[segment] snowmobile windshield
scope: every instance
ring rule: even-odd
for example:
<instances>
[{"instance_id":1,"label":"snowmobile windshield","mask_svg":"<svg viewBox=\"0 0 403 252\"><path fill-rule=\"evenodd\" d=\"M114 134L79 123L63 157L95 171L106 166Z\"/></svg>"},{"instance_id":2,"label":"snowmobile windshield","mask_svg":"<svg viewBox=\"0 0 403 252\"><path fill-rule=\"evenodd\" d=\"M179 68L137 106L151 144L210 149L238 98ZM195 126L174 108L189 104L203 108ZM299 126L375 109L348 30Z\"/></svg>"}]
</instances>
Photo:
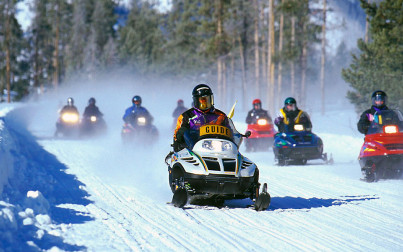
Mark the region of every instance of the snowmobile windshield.
<instances>
[{"instance_id":1,"label":"snowmobile windshield","mask_svg":"<svg viewBox=\"0 0 403 252\"><path fill-rule=\"evenodd\" d=\"M372 121L367 134L386 133L392 133L403 132L403 116L401 111L397 110L383 110L376 112L374 115L374 120Z\"/></svg>"},{"instance_id":2,"label":"snowmobile windshield","mask_svg":"<svg viewBox=\"0 0 403 252\"><path fill-rule=\"evenodd\" d=\"M227 128L227 126L213 125L205 125L201 127L197 130L190 129L185 132L184 137L186 143L189 148L193 149L194 145L200 140L208 138L214 138L219 139L228 140L236 144L238 149L242 141L242 136L236 129L231 119L229 119L229 124Z\"/></svg>"}]
</instances>

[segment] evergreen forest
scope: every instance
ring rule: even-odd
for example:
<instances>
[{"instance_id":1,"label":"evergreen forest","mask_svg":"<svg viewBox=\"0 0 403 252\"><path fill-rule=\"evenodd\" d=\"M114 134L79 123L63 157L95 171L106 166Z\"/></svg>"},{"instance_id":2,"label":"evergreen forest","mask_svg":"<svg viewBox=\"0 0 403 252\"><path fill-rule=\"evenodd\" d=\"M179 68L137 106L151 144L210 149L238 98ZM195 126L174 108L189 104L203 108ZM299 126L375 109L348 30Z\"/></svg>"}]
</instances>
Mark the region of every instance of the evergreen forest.
<instances>
[{"instance_id":1,"label":"evergreen forest","mask_svg":"<svg viewBox=\"0 0 403 252\"><path fill-rule=\"evenodd\" d=\"M348 82L349 90L341 94L343 98L348 97L358 110L370 106L370 94L377 89L383 89L389 96L389 106L403 108L403 0L392 0L376 1L364 0L356 1L367 21L365 36L357 42L357 49L348 49L345 43L341 43L330 53L328 31L341 30L348 24L330 25L327 18L334 11L329 0L171 0L169 9L162 12L159 8L161 2L154 0L132 0L125 4L117 0L32 0L31 10L33 14L29 27L24 31L17 18L19 0L1 0L0 6L0 99L5 102L11 102L10 94L14 91L16 101L31 95L57 90L66 83L76 80L95 80L108 73L114 73L118 75L129 74L138 78L158 78L172 81L160 82L160 85L169 85L173 82L188 83L193 86L208 79L215 90L215 97L230 108L235 89L245 110L249 105L246 101L251 97L261 98L269 109L281 107L284 97L294 96L302 108L314 98L323 114L330 95L338 90L340 82ZM314 96L308 93L313 85L317 91Z\"/></svg>"}]
</instances>

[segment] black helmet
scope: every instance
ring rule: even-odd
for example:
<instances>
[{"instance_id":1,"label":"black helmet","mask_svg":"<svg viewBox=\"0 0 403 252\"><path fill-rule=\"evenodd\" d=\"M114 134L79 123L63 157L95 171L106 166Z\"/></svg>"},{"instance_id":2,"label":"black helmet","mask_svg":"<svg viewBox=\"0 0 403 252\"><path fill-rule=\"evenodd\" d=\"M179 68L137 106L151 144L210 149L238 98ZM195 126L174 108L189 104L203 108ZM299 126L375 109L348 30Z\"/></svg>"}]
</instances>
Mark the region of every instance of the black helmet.
<instances>
[{"instance_id":1,"label":"black helmet","mask_svg":"<svg viewBox=\"0 0 403 252\"><path fill-rule=\"evenodd\" d=\"M70 97L67 99L67 105L69 106L73 106L74 104L74 99Z\"/></svg>"},{"instance_id":2,"label":"black helmet","mask_svg":"<svg viewBox=\"0 0 403 252\"><path fill-rule=\"evenodd\" d=\"M95 105L96 101L95 98L91 97L88 102L90 105L93 104L91 105Z\"/></svg>"},{"instance_id":3,"label":"black helmet","mask_svg":"<svg viewBox=\"0 0 403 252\"><path fill-rule=\"evenodd\" d=\"M141 106L142 100L140 96L137 95L133 97L132 100L133 105L137 106L135 107L139 107Z\"/></svg>"},{"instance_id":4,"label":"black helmet","mask_svg":"<svg viewBox=\"0 0 403 252\"><path fill-rule=\"evenodd\" d=\"M213 93L209 86L205 84L199 84L194 88L192 92L193 100L193 106L201 110L207 110L214 106L214 98Z\"/></svg>"},{"instance_id":5,"label":"black helmet","mask_svg":"<svg viewBox=\"0 0 403 252\"><path fill-rule=\"evenodd\" d=\"M293 97L289 97L285 99L284 104L285 109L289 111L291 110L295 110L296 108L296 104L297 104L295 99Z\"/></svg>"},{"instance_id":6,"label":"black helmet","mask_svg":"<svg viewBox=\"0 0 403 252\"><path fill-rule=\"evenodd\" d=\"M385 106L386 106L387 100L387 96L385 92L381 90L374 91L371 97L372 101L372 105L377 107L379 108Z\"/></svg>"}]
</instances>

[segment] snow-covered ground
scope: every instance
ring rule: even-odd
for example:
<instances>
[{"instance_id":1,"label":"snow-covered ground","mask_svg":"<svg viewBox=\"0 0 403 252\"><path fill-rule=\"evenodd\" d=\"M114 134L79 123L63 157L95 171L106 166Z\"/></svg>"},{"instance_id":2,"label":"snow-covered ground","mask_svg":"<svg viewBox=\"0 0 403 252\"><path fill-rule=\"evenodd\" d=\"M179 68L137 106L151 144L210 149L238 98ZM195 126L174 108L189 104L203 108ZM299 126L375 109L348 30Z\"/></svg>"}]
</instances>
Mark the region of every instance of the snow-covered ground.
<instances>
[{"instance_id":1,"label":"snow-covered ground","mask_svg":"<svg viewBox=\"0 0 403 252\"><path fill-rule=\"evenodd\" d=\"M105 137L83 140L53 139L59 101L50 99L28 104L0 104L0 251L33 251L37 250L94 251L281 251L403 251L403 245L403 180L382 180L376 183L367 183L360 181L361 174L357 158L363 139L355 127L357 118L353 110L348 111L335 109L322 116L312 111L313 131L323 139L326 152L333 155L334 165L326 165L319 161L310 161L304 166L275 167L273 151L244 154L260 167L261 182L267 182L272 201L268 210L259 213L250 208L251 200L226 201L223 208L187 205L183 210L169 205L172 195L168 185L168 171L163 159L169 151L172 138L171 125L171 112L174 108L175 100L163 106L160 97L143 96L143 103L153 114L160 133L160 140L152 146L123 146L120 137L121 118L124 108L130 105L131 92L117 100L110 91L110 96L97 99L108 125L108 133ZM245 130L244 113L236 112L235 121L239 131ZM89 96L76 95L76 102L81 112ZM188 97L189 90L184 90L183 96L174 99Z\"/></svg>"}]
</instances>

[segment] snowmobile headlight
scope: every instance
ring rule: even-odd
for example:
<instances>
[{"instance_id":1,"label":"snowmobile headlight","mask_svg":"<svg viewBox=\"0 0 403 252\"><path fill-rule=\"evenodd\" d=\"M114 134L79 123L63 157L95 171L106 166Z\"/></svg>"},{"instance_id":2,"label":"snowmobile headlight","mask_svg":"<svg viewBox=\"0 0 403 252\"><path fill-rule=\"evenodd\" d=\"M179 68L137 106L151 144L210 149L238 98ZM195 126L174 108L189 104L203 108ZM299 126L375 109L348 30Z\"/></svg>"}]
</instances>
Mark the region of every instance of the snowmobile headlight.
<instances>
[{"instance_id":1,"label":"snowmobile headlight","mask_svg":"<svg viewBox=\"0 0 403 252\"><path fill-rule=\"evenodd\" d=\"M212 151L216 151L218 152L232 150L232 146L230 143L217 140L204 140L202 144L202 148Z\"/></svg>"},{"instance_id":2,"label":"snowmobile headlight","mask_svg":"<svg viewBox=\"0 0 403 252\"><path fill-rule=\"evenodd\" d=\"M66 113L62 114L62 120L67 123L77 123L79 119L78 115L74 113Z\"/></svg>"},{"instance_id":3,"label":"snowmobile headlight","mask_svg":"<svg viewBox=\"0 0 403 252\"><path fill-rule=\"evenodd\" d=\"M388 134L393 133L397 133L398 131L397 126L393 125L388 125L384 127L384 132Z\"/></svg>"},{"instance_id":4,"label":"snowmobile headlight","mask_svg":"<svg viewBox=\"0 0 403 252\"><path fill-rule=\"evenodd\" d=\"M222 142L222 151L227 151L232 150L232 145L230 143L226 142Z\"/></svg>"},{"instance_id":5,"label":"snowmobile headlight","mask_svg":"<svg viewBox=\"0 0 403 252\"><path fill-rule=\"evenodd\" d=\"M260 125L266 125L267 124L267 120L265 119L258 119L257 124Z\"/></svg>"},{"instance_id":6,"label":"snowmobile headlight","mask_svg":"<svg viewBox=\"0 0 403 252\"><path fill-rule=\"evenodd\" d=\"M97 117L95 116L91 116L90 119L91 122L96 122L97 121Z\"/></svg>"},{"instance_id":7,"label":"snowmobile headlight","mask_svg":"<svg viewBox=\"0 0 403 252\"><path fill-rule=\"evenodd\" d=\"M210 140L205 140L204 142L203 140L202 147L203 148L210 150L214 150L213 149L212 141Z\"/></svg>"},{"instance_id":8,"label":"snowmobile headlight","mask_svg":"<svg viewBox=\"0 0 403 252\"><path fill-rule=\"evenodd\" d=\"M137 124L140 126L144 126L146 123L146 118L144 117L138 117L137 120Z\"/></svg>"},{"instance_id":9,"label":"snowmobile headlight","mask_svg":"<svg viewBox=\"0 0 403 252\"><path fill-rule=\"evenodd\" d=\"M294 126L294 130L297 131L303 131L304 129L303 125L299 124L295 124Z\"/></svg>"}]
</instances>

